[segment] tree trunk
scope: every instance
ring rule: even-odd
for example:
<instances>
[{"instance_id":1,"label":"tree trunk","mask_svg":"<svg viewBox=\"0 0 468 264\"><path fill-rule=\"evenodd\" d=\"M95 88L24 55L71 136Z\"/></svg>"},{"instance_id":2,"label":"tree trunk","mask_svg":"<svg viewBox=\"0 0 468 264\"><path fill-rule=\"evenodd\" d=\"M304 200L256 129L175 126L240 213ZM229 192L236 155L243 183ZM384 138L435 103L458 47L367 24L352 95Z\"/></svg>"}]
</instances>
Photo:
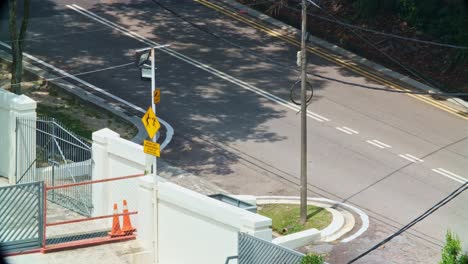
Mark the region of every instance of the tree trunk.
<instances>
[{"instance_id":1,"label":"tree trunk","mask_svg":"<svg viewBox=\"0 0 468 264\"><path fill-rule=\"evenodd\" d=\"M17 0L9 0L9 27L11 43L12 66L11 69L11 84L12 90L17 94L22 94L21 86L23 66L23 51L25 39L29 17L29 10L30 0L24 0L23 11L23 16L20 31L18 35L17 30Z\"/></svg>"}]
</instances>

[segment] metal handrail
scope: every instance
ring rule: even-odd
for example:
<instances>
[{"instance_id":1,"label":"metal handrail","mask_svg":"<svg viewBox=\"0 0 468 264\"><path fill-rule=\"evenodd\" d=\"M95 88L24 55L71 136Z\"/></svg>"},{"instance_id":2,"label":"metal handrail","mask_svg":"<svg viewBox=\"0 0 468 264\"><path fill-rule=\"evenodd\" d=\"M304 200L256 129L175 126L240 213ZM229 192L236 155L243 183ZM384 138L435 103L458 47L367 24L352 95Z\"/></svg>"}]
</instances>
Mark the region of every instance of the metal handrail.
<instances>
[{"instance_id":1,"label":"metal handrail","mask_svg":"<svg viewBox=\"0 0 468 264\"><path fill-rule=\"evenodd\" d=\"M227 264L231 261L230 260L238 259L238 256L230 256L226 258L226 260L225 264Z\"/></svg>"}]
</instances>

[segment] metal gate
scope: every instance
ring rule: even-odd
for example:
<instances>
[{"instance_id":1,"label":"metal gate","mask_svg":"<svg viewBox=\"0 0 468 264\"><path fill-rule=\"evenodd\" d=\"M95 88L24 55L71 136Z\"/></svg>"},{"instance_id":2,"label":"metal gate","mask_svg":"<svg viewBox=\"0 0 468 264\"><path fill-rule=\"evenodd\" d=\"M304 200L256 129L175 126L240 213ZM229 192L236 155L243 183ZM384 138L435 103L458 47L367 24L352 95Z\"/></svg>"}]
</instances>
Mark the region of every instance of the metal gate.
<instances>
[{"instance_id":1,"label":"metal gate","mask_svg":"<svg viewBox=\"0 0 468 264\"><path fill-rule=\"evenodd\" d=\"M0 232L0 242L5 253L14 253L39 248L42 246L43 236L43 182L35 182L31 183L0 187L0 221L1 225Z\"/></svg>"},{"instance_id":2,"label":"metal gate","mask_svg":"<svg viewBox=\"0 0 468 264\"><path fill-rule=\"evenodd\" d=\"M25 183L37 181L43 181L48 186L53 186L71 184L91 180L92 159L91 158L91 144L64 127L61 123L52 118L39 117L35 119L18 118L16 125L17 145L16 172L16 183ZM85 216L90 216L92 212L92 194L90 185L71 191L62 190L53 192L48 195L47 199Z\"/></svg>"},{"instance_id":3,"label":"metal gate","mask_svg":"<svg viewBox=\"0 0 468 264\"><path fill-rule=\"evenodd\" d=\"M238 263L241 264L299 264L304 256L302 253L277 245L272 243L249 235L244 233L239 233L238 242Z\"/></svg>"}]
</instances>

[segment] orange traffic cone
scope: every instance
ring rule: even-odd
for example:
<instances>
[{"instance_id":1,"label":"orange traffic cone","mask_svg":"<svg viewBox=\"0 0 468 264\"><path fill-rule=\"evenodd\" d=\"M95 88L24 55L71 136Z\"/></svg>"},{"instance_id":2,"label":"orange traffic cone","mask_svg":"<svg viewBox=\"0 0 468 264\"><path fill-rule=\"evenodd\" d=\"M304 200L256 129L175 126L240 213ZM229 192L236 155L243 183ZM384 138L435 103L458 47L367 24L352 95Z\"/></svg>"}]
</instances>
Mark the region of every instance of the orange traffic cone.
<instances>
[{"instance_id":1,"label":"orange traffic cone","mask_svg":"<svg viewBox=\"0 0 468 264\"><path fill-rule=\"evenodd\" d=\"M119 220L117 204L114 204L114 208L112 230L107 234L112 237L124 236L125 234L120 228L120 224Z\"/></svg>"},{"instance_id":2,"label":"orange traffic cone","mask_svg":"<svg viewBox=\"0 0 468 264\"><path fill-rule=\"evenodd\" d=\"M137 230L131 225L131 223L129 213L126 200L123 200L123 225L122 230L126 235L130 235Z\"/></svg>"}]
</instances>

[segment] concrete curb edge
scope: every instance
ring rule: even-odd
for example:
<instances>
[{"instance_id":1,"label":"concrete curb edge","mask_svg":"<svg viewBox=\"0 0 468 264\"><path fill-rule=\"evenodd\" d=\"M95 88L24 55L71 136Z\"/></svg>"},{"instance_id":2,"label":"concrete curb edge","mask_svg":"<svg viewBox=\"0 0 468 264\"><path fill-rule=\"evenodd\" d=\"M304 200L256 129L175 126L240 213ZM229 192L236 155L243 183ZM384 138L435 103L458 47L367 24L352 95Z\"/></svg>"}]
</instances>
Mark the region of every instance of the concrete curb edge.
<instances>
[{"instance_id":1,"label":"concrete curb edge","mask_svg":"<svg viewBox=\"0 0 468 264\"><path fill-rule=\"evenodd\" d=\"M369 227L369 218L367 214L360 209L348 204L340 202L325 198L315 198L309 197L307 201L312 201L320 203L332 205L336 206L336 205L344 207L352 211L358 215L361 221L361 226L354 234L347 237L341 240L341 243L346 243L351 241L363 234ZM276 199L293 200L297 200L301 199L297 196L256 196L257 198L264 199Z\"/></svg>"},{"instance_id":2,"label":"concrete curb edge","mask_svg":"<svg viewBox=\"0 0 468 264\"><path fill-rule=\"evenodd\" d=\"M126 114L124 109L117 105L108 102L104 99L93 94L69 82L59 78L55 75L47 71L28 62L26 58L23 60L24 68L32 73L45 79L54 79L49 81L66 92L78 97L82 100L90 103L109 112L110 113L119 117L129 122L137 128L138 132L130 141L140 144L147 138L147 133L139 117ZM162 150L169 143L174 133L173 128L165 121L160 118L158 119L166 128L167 133L166 136L169 140L163 142L161 146ZM11 55L1 50L0 51L0 59L11 62Z\"/></svg>"}]
</instances>

